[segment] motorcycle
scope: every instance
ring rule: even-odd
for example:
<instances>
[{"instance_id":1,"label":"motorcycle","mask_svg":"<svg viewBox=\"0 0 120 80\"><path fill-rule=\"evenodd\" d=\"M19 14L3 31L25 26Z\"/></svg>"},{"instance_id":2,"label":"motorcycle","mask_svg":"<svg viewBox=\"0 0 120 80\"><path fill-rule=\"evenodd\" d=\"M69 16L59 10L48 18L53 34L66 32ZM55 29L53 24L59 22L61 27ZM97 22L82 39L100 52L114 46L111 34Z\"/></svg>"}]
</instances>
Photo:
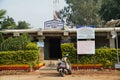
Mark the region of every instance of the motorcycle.
<instances>
[{"instance_id":1,"label":"motorcycle","mask_svg":"<svg viewBox=\"0 0 120 80\"><path fill-rule=\"evenodd\" d=\"M59 72L60 76L64 77L66 73L67 74L72 74L70 63L68 62L67 57L63 57L61 61L60 58L57 66L57 71Z\"/></svg>"}]
</instances>

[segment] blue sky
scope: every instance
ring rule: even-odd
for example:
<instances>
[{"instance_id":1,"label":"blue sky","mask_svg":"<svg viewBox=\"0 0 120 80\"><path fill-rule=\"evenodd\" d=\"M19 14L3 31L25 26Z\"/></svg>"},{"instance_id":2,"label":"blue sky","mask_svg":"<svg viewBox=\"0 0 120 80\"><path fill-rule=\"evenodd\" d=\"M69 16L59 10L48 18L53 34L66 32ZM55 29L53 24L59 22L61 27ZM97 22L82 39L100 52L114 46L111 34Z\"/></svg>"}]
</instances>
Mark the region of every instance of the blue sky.
<instances>
[{"instance_id":1,"label":"blue sky","mask_svg":"<svg viewBox=\"0 0 120 80\"><path fill-rule=\"evenodd\" d=\"M14 18L15 22L21 21L25 21L24 20L32 25L31 26L31 27L36 28L44 28L44 22L50 20L54 19L53 18L53 11L54 9L53 0L0 0L0 9L4 9L7 10L7 14L5 15L7 15ZM58 8L61 9L66 5L65 1L63 0L59 0L59 4Z\"/></svg>"}]
</instances>

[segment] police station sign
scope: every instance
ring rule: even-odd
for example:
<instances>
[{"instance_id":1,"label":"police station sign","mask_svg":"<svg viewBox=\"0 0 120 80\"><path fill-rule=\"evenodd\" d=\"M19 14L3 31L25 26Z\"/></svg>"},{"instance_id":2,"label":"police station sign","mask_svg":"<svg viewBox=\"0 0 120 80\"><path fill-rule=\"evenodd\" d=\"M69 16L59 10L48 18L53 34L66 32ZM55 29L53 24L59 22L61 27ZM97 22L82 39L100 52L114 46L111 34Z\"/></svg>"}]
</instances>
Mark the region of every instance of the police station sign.
<instances>
[{"instance_id":1,"label":"police station sign","mask_svg":"<svg viewBox=\"0 0 120 80\"><path fill-rule=\"evenodd\" d=\"M54 29L52 28L57 29L63 29L64 27L64 23L62 21L58 20L48 20L50 21L46 21L44 24L44 28L47 29Z\"/></svg>"}]
</instances>

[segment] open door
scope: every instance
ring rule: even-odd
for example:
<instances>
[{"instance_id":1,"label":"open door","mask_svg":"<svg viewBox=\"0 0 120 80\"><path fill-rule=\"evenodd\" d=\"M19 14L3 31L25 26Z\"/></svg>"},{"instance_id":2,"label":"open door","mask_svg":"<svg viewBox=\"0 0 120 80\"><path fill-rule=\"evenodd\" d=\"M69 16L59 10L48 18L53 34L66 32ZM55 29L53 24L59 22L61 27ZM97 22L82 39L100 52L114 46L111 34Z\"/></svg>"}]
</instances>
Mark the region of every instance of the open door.
<instances>
[{"instance_id":1,"label":"open door","mask_svg":"<svg viewBox=\"0 0 120 80\"><path fill-rule=\"evenodd\" d=\"M44 58L47 60L50 59L48 60L52 59L50 60L62 58L61 47L60 48L61 44L61 39L59 38L46 38L45 43L45 54Z\"/></svg>"},{"instance_id":2,"label":"open door","mask_svg":"<svg viewBox=\"0 0 120 80\"><path fill-rule=\"evenodd\" d=\"M62 43L60 41L62 40L58 39L50 39L50 47L49 45L50 51L50 58L53 59L57 59L62 57L60 44Z\"/></svg>"}]
</instances>

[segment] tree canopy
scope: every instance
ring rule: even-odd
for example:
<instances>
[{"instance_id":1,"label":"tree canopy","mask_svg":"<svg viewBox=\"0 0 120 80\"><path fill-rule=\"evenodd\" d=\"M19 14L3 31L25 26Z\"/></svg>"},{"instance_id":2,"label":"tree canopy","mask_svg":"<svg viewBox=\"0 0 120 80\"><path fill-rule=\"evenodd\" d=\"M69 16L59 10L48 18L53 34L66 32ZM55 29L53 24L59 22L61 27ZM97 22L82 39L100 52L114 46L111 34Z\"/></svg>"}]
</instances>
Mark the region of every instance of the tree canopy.
<instances>
[{"instance_id":1,"label":"tree canopy","mask_svg":"<svg viewBox=\"0 0 120 80\"><path fill-rule=\"evenodd\" d=\"M102 25L108 21L111 21L109 20L113 19L115 20L120 19L120 0L65 0L67 4L67 6L63 8L60 12L61 19L66 22L66 24L71 26L84 25L93 25L97 26Z\"/></svg>"},{"instance_id":2,"label":"tree canopy","mask_svg":"<svg viewBox=\"0 0 120 80\"><path fill-rule=\"evenodd\" d=\"M6 11L4 10L0 10L0 19L4 18L4 16L6 13Z\"/></svg>"},{"instance_id":3,"label":"tree canopy","mask_svg":"<svg viewBox=\"0 0 120 80\"><path fill-rule=\"evenodd\" d=\"M1 23L1 29L14 29L16 26L16 24L13 18L8 16L6 17L5 17Z\"/></svg>"},{"instance_id":4,"label":"tree canopy","mask_svg":"<svg viewBox=\"0 0 120 80\"><path fill-rule=\"evenodd\" d=\"M0 30L1 28L2 18L3 20L5 13L6 15L6 11L4 10L0 10Z\"/></svg>"},{"instance_id":5,"label":"tree canopy","mask_svg":"<svg viewBox=\"0 0 120 80\"><path fill-rule=\"evenodd\" d=\"M30 24L25 21L19 21L17 26L16 29L29 29L30 27L29 28Z\"/></svg>"},{"instance_id":6,"label":"tree canopy","mask_svg":"<svg viewBox=\"0 0 120 80\"><path fill-rule=\"evenodd\" d=\"M30 37L26 34L21 35L16 37L9 37L9 38L2 41L1 46L2 50L1 48L2 51L15 50L22 50L26 49L26 45L31 42L31 37Z\"/></svg>"},{"instance_id":7,"label":"tree canopy","mask_svg":"<svg viewBox=\"0 0 120 80\"><path fill-rule=\"evenodd\" d=\"M67 7L63 7L65 8L60 11L61 17L67 24L68 25L74 25L72 26L77 25L97 25L100 21L100 17L98 13L99 12L101 0L66 0L66 2L68 5Z\"/></svg>"},{"instance_id":8,"label":"tree canopy","mask_svg":"<svg viewBox=\"0 0 120 80\"><path fill-rule=\"evenodd\" d=\"M25 21L18 21L18 26L12 17L6 16L8 17L5 16L6 12L6 10L0 10L0 30L5 29L26 29L31 28L29 26L31 25Z\"/></svg>"},{"instance_id":9,"label":"tree canopy","mask_svg":"<svg viewBox=\"0 0 120 80\"><path fill-rule=\"evenodd\" d=\"M116 19L114 20L119 19L120 19L120 0L103 0L102 3L100 11L101 18L106 21L110 21L112 19Z\"/></svg>"}]
</instances>

